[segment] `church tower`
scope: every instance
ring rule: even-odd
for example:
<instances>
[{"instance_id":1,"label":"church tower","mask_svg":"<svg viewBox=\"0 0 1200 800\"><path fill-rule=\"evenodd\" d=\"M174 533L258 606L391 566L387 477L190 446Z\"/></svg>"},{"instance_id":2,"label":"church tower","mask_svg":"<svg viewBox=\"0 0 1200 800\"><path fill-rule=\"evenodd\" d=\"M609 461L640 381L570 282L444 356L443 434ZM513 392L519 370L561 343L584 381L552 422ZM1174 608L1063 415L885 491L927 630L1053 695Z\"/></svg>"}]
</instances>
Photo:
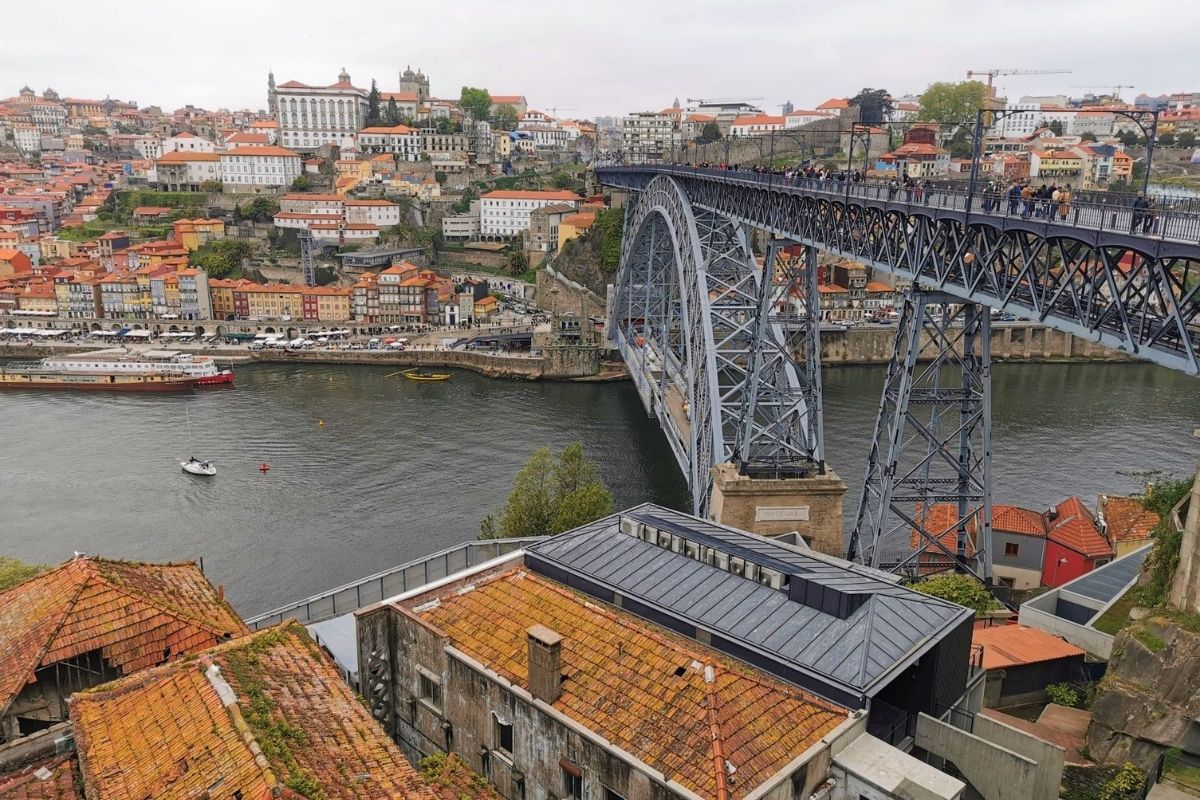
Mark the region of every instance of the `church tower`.
<instances>
[{"instance_id":1,"label":"church tower","mask_svg":"<svg viewBox=\"0 0 1200 800\"><path fill-rule=\"evenodd\" d=\"M271 115L278 118L278 103L276 87L273 71L269 70L268 77L268 110Z\"/></svg>"}]
</instances>

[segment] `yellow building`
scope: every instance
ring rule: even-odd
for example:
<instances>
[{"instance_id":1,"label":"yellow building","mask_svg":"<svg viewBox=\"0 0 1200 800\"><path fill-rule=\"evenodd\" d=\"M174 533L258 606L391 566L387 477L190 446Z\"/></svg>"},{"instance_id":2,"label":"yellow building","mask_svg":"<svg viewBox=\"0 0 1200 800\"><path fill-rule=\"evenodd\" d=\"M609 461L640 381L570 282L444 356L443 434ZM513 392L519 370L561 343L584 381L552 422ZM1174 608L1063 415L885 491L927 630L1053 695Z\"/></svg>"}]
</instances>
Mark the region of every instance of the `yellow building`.
<instances>
[{"instance_id":1,"label":"yellow building","mask_svg":"<svg viewBox=\"0 0 1200 800\"><path fill-rule=\"evenodd\" d=\"M24 286L17 297L17 307L23 311L58 314L58 304L55 287L51 282L41 282L39 283L30 283Z\"/></svg>"},{"instance_id":2,"label":"yellow building","mask_svg":"<svg viewBox=\"0 0 1200 800\"><path fill-rule=\"evenodd\" d=\"M215 279L210 279L208 283L212 312L215 319L224 320L235 314L235 308L233 296L234 290L239 284L237 280Z\"/></svg>"},{"instance_id":3,"label":"yellow building","mask_svg":"<svg viewBox=\"0 0 1200 800\"><path fill-rule=\"evenodd\" d=\"M560 252L568 241L577 238L587 232L595 222L596 213L588 212L584 212L564 217L558 224L558 251Z\"/></svg>"},{"instance_id":4,"label":"yellow building","mask_svg":"<svg viewBox=\"0 0 1200 800\"><path fill-rule=\"evenodd\" d=\"M490 295L474 301L473 308L474 317L477 322L488 322L495 316L498 311L498 299Z\"/></svg>"},{"instance_id":5,"label":"yellow building","mask_svg":"<svg viewBox=\"0 0 1200 800\"><path fill-rule=\"evenodd\" d=\"M301 320L303 316L303 286L288 284L244 284L241 290L245 292L247 299L247 315L251 318L285 319Z\"/></svg>"},{"instance_id":6,"label":"yellow building","mask_svg":"<svg viewBox=\"0 0 1200 800\"><path fill-rule=\"evenodd\" d=\"M200 218L195 220L181 219L173 222L174 234L174 240L188 252L195 251L212 240L225 238L225 226L221 220Z\"/></svg>"},{"instance_id":7,"label":"yellow building","mask_svg":"<svg viewBox=\"0 0 1200 800\"><path fill-rule=\"evenodd\" d=\"M350 287L315 287L305 290L305 295L316 295L317 319L322 322L343 322L351 320L351 298L353 291Z\"/></svg>"}]
</instances>

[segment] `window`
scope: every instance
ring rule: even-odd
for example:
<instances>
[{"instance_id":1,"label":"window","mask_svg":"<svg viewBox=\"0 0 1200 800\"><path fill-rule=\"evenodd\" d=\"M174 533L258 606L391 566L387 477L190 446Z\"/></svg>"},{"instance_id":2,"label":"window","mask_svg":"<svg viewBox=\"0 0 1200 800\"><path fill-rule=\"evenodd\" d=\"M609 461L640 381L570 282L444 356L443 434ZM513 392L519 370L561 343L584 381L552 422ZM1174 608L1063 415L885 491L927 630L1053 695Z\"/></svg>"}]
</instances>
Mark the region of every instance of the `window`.
<instances>
[{"instance_id":1,"label":"window","mask_svg":"<svg viewBox=\"0 0 1200 800\"><path fill-rule=\"evenodd\" d=\"M1019 555L1019 544L1010 542L1005 544L1004 555L1006 556L1015 557Z\"/></svg>"},{"instance_id":2,"label":"window","mask_svg":"<svg viewBox=\"0 0 1200 800\"><path fill-rule=\"evenodd\" d=\"M999 577L998 579L1000 584L1006 587L1011 588L1015 588L1015 579L1010 577Z\"/></svg>"},{"instance_id":3,"label":"window","mask_svg":"<svg viewBox=\"0 0 1200 800\"><path fill-rule=\"evenodd\" d=\"M577 765L564 761L559 763L562 771L562 789L565 796L577 800L582 800L583 796L583 776L582 771Z\"/></svg>"},{"instance_id":4,"label":"window","mask_svg":"<svg viewBox=\"0 0 1200 800\"><path fill-rule=\"evenodd\" d=\"M513 751L513 723L494 714L494 749L511 758Z\"/></svg>"},{"instance_id":5,"label":"window","mask_svg":"<svg viewBox=\"0 0 1200 800\"><path fill-rule=\"evenodd\" d=\"M614 791L606 785L603 789L603 800L626 800L623 796Z\"/></svg>"}]
</instances>

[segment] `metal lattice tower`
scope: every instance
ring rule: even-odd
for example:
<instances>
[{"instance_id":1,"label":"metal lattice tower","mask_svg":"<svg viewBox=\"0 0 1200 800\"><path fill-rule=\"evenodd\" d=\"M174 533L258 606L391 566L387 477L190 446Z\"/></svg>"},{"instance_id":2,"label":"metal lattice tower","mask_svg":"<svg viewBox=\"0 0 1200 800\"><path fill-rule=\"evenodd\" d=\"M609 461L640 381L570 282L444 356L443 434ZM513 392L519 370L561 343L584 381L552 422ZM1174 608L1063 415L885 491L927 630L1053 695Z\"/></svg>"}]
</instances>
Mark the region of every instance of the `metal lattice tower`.
<instances>
[{"instance_id":1,"label":"metal lattice tower","mask_svg":"<svg viewBox=\"0 0 1200 800\"><path fill-rule=\"evenodd\" d=\"M889 365L848 557L870 566L908 574L954 571L969 573L991 584L991 474L990 429L991 381L989 308L975 304L961 304L949 295L916 287L905 296L892 360Z\"/></svg>"},{"instance_id":2,"label":"metal lattice tower","mask_svg":"<svg viewBox=\"0 0 1200 800\"><path fill-rule=\"evenodd\" d=\"M299 235L301 265L303 280L307 286L316 286L316 270L315 261L313 253L313 242L311 232L306 229L301 229Z\"/></svg>"}]
</instances>

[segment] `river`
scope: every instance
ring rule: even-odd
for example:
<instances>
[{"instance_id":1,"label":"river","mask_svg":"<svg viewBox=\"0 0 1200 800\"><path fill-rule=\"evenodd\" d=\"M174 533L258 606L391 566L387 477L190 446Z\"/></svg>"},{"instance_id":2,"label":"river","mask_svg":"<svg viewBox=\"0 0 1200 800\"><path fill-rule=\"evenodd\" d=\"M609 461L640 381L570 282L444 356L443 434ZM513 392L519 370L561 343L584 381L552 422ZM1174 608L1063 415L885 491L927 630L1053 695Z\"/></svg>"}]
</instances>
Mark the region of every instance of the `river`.
<instances>
[{"instance_id":1,"label":"river","mask_svg":"<svg viewBox=\"0 0 1200 800\"><path fill-rule=\"evenodd\" d=\"M631 385L507 382L458 371L450 382L425 385L387 377L393 368L258 364L239 369L237 389L175 396L7 392L0 399L0 553L38 562L58 562L78 551L118 558L176 560L203 558L206 571L244 614L254 614L476 536L481 517L501 507L514 475L534 448L582 441L589 456L598 461L620 509L646 500L687 509L687 489L658 428L647 418ZM1137 483L1117 472L1159 468L1181 475L1195 468L1200 446L1190 433L1200 425L1200 381L1150 365L997 365L994 380L995 500L1039 507L1076 492L1092 504L1098 491L1130 491ZM825 370L828 460L851 486L846 503L847 520L854 514L882 377L882 367L840 367ZM217 461L220 472L213 480L184 475L176 463L191 453ZM185 407L196 436L189 438Z\"/></svg>"}]
</instances>

